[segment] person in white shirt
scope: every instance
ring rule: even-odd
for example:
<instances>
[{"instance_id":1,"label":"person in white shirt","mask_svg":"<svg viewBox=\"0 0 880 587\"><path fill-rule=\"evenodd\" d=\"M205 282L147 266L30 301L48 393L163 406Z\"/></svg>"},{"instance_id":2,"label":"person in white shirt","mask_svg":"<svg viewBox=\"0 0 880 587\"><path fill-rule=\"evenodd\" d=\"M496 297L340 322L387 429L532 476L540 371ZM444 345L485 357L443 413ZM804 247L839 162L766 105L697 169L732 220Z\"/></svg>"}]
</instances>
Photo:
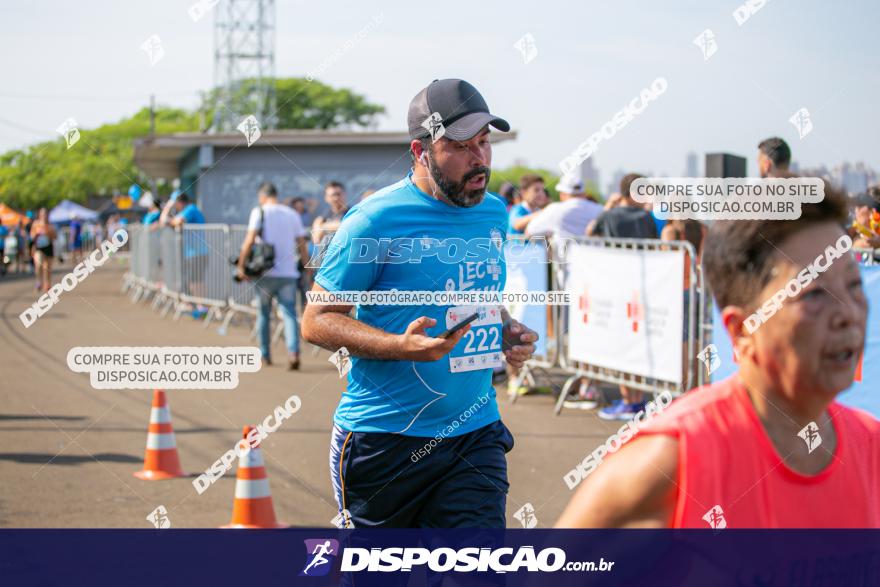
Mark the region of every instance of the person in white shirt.
<instances>
[{"instance_id":1,"label":"person in white shirt","mask_svg":"<svg viewBox=\"0 0 880 587\"><path fill-rule=\"evenodd\" d=\"M564 237L583 237L587 225L603 211L603 207L599 204L588 199L583 189L582 180L574 174L567 174L562 177L556 187L560 195L560 201L549 204L530 221L525 231L526 237L545 236L552 240Z\"/></svg>"},{"instance_id":2,"label":"person in white shirt","mask_svg":"<svg viewBox=\"0 0 880 587\"><path fill-rule=\"evenodd\" d=\"M251 210L247 234L240 250L237 273L240 279L251 280L244 272L245 263L262 227L262 241L273 245L275 252L275 262L272 268L254 281L258 302L257 327L264 364L271 364L270 351L270 315L273 297L277 300L281 310L288 353L288 366L290 370L298 370L300 365L299 336L295 304L298 280L302 277L298 268L299 259L308 259L306 242L307 232L298 213L290 207L279 203L277 190L273 184L265 181L258 189L259 206Z\"/></svg>"}]
</instances>

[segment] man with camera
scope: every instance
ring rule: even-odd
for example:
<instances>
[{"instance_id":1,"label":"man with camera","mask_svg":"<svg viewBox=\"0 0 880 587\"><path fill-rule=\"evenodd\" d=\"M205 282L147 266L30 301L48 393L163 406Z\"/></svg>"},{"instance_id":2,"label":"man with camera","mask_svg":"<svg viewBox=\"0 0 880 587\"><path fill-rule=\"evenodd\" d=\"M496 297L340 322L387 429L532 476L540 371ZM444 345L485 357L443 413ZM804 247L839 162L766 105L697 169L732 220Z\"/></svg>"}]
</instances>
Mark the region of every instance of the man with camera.
<instances>
[{"instance_id":1,"label":"man with camera","mask_svg":"<svg viewBox=\"0 0 880 587\"><path fill-rule=\"evenodd\" d=\"M306 244L307 233L297 212L288 206L279 204L277 190L273 184L265 181L258 189L259 206L251 211L247 234L241 248L237 264L237 279L254 280L258 302L257 328L264 364L271 364L270 351L270 315L273 297L277 300L281 309L288 355L288 366L290 370L298 370L300 365L299 338L295 302L298 280L302 277L298 269L298 259L308 259Z\"/></svg>"}]
</instances>

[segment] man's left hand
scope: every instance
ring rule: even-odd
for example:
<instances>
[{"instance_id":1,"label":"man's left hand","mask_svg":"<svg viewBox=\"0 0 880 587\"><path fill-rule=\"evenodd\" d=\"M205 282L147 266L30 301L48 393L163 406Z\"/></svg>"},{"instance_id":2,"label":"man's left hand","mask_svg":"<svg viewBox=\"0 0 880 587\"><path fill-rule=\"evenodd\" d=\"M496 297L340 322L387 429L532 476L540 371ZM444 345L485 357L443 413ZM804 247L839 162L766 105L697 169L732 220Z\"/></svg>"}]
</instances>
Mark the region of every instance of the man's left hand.
<instances>
[{"instance_id":1,"label":"man's left hand","mask_svg":"<svg viewBox=\"0 0 880 587\"><path fill-rule=\"evenodd\" d=\"M531 358L535 351L535 347L534 343L539 339L538 334L521 323L512 319L503 326L502 335L502 348L507 361L511 365L517 368L521 368L525 361Z\"/></svg>"}]
</instances>

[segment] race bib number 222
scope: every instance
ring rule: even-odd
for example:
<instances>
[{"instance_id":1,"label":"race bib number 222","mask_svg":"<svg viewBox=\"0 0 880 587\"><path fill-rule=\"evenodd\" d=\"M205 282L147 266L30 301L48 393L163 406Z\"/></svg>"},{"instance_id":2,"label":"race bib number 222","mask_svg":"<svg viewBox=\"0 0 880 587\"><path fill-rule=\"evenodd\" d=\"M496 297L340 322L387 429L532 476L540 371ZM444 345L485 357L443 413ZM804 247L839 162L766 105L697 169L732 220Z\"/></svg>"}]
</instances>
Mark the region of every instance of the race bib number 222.
<instances>
[{"instance_id":1,"label":"race bib number 222","mask_svg":"<svg viewBox=\"0 0 880 587\"><path fill-rule=\"evenodd\" d=\"M446 329L451 328L467 317L475 313L479 313L479 317L471 323L471 328L449 354L450 372L454 373L471 371L498 367L502 365L502 322L500 306L459 306L448 309L446 315Z\"/></svg>"}]
</instances>

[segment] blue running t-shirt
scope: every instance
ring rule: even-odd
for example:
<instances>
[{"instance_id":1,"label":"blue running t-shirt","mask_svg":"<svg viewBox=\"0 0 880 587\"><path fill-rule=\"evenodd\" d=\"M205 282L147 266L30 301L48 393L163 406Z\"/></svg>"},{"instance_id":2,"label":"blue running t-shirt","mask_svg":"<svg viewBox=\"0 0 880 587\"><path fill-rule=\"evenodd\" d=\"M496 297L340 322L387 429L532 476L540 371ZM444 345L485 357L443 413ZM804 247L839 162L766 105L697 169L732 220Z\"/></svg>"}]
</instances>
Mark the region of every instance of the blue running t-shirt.
<instances>
[{"instance_id":1,"label":"blue running t-shirt","mask_svg":"<svg viewBox=\"0 0 880 587\"><path fill-rule=\"evenodd\" d=\"M315 281L328 291L502 291L506 276L502 246L508 221L506 208L501 199L487 195L480 204L470 208L454 207L429 196L413 183L410 176L382 190L350 209L328 247ZM462 435L499 420L491 368L452 372L449 355L433 362L378 360L357 357L353 349L347 388L335 412L334 421L342 428L357 432L387 432L426 437ZM438 321L427 333L434 336L446 331L447 305L357 305L357 320L394 334L403 334L410 323L423 315ZM375 248L380 262L355 262L370 258L372 242L383 243ZM451 354L461 353L466 344L476 344L464 337ZM453 242L469 248L469 255L461 256Z\"/></svg>"}]
</instances>

